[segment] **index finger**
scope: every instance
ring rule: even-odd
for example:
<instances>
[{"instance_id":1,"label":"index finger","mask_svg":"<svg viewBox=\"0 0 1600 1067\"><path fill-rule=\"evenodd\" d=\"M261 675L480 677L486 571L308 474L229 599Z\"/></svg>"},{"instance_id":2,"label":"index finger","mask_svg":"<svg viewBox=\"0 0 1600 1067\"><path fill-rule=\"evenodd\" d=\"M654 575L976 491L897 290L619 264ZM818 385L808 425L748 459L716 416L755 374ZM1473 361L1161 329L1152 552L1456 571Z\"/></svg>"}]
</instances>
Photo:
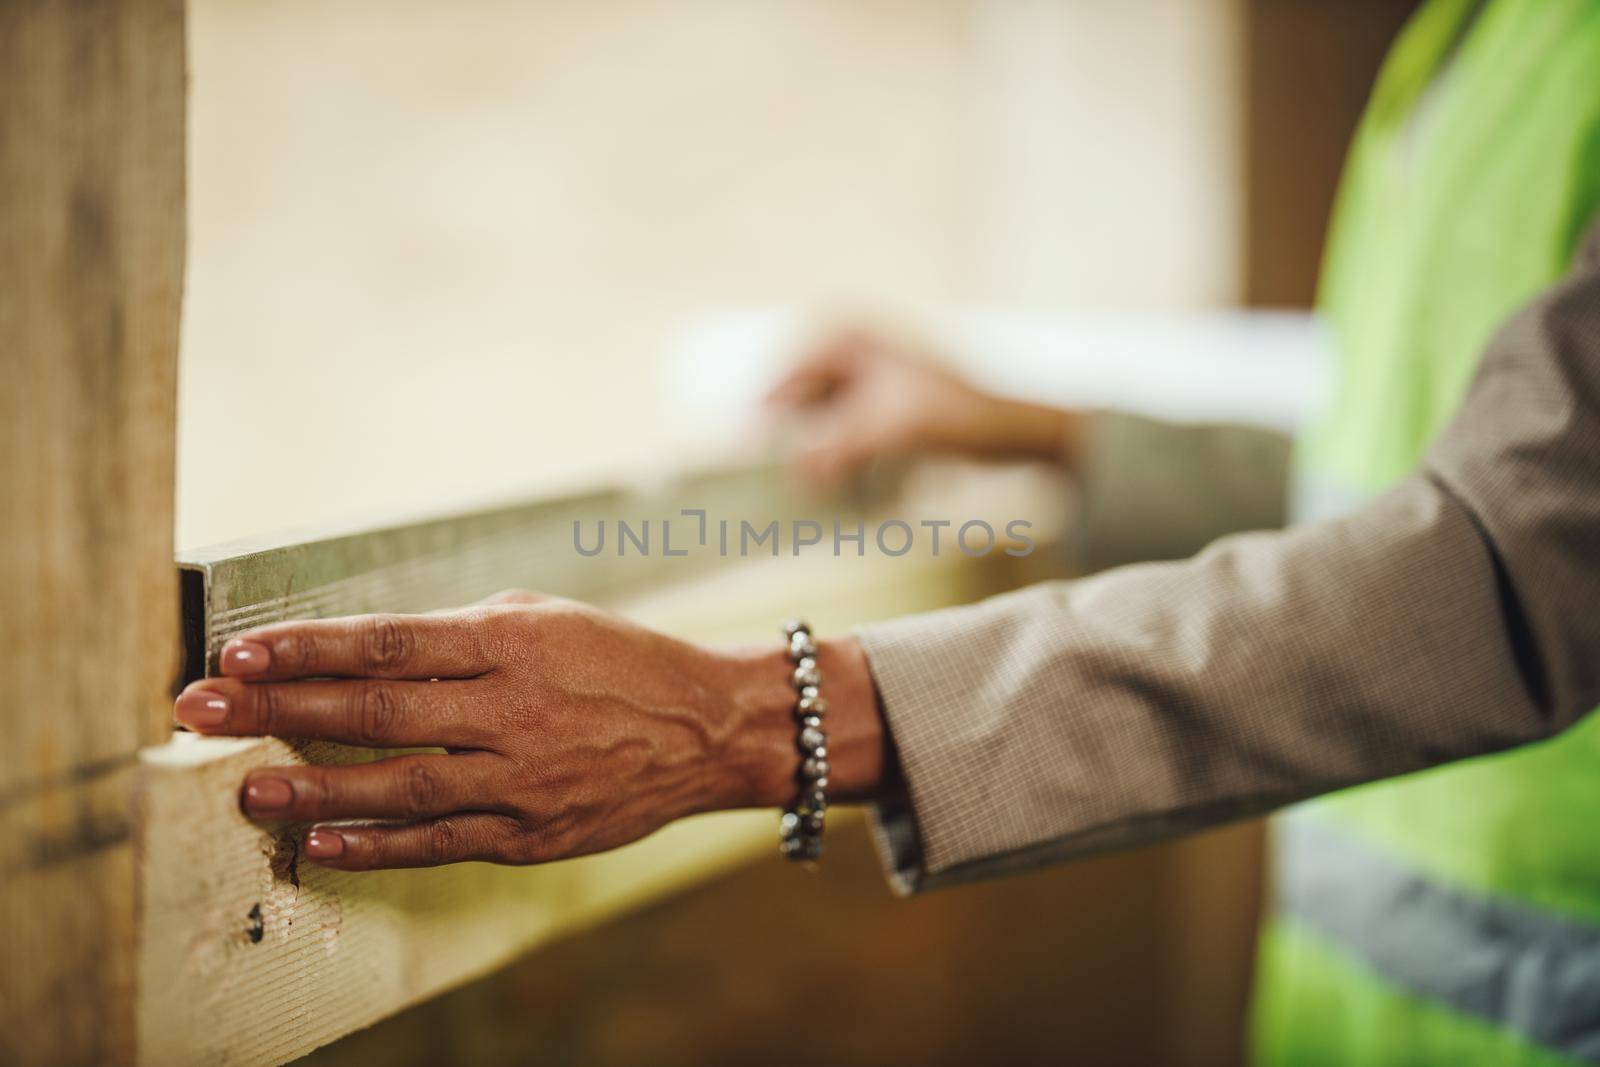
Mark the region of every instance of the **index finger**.
<instances>
[{"instance_id":1,"label":"index finger","mask_svg":"<svg viewBox=\"0 0 1600 1067\"><path fill-rule=\"evenodd\" d=\"M250 630L227 641L220 655L222 675L257 680L279 680L310 677L365 677L400 679L467 678L483 674L496 665L488 637L489 618L481 613L460 613L453 615L416 615L382 614L279 623Z\"/></svg>"},{"instance_id":2,"label":"index finger","mask_svg":"<svg viewBox=\"0 0 1600 1067\"><path fill-rule=\"evenodd\" d=\"M861 338L858 332L846 331L829 337L806 352L765 395L764 404L774 408L796 408L810 405L834 389L850 370L852 358L861 346Z\"/></svg>"}]
</instances>

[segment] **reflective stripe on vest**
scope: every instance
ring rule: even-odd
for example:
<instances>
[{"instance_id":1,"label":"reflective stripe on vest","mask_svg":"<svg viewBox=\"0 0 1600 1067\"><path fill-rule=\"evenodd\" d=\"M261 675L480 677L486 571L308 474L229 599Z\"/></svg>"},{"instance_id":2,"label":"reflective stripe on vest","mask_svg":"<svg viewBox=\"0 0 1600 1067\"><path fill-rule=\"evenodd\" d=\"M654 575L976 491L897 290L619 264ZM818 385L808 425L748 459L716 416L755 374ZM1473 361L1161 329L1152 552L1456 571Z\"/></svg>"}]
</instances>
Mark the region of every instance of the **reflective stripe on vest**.
<instances>
[{"instance_id":1,"label":"reflective stripe on vest","mask_svg":"<svg viewBox=\"0 0 1600 1067\"><path fill-rule=\"evenodd\" d=\"M1340 358L1340 382L1330 415L1299 451L1300 513L1332 514L1404 477L1457 405L1493 329L1521 303L1560 277L1600 202L1600 0L1428 0L1390 51L1351 149L1330 234L1318 303ZM1258 1054L1273 1064L1521 1064L1600 1060L1600 850L1592 846L1600 818L1600 720L1591 720L1550 743L1328 798L1280 819L1278 890L1283 923L1264 938L1255 1026Z\"/></svg>"},{"instance_id":2,"label":"reflective stripe on vest","mask_svg":"<svg viewBox=\"0 0 1600 1067\"><path fill-rule=\"evenodd\" d=\"M1600 928L1433 881L1397 858L1319 819L1300 817L1279 821L1273 834L1276 862L1275 905L1280 914L1318 934L1404 990L1513 1031L1533 1043L1583 1061L1600 1063Z\"/></svg>"}]
</instances>

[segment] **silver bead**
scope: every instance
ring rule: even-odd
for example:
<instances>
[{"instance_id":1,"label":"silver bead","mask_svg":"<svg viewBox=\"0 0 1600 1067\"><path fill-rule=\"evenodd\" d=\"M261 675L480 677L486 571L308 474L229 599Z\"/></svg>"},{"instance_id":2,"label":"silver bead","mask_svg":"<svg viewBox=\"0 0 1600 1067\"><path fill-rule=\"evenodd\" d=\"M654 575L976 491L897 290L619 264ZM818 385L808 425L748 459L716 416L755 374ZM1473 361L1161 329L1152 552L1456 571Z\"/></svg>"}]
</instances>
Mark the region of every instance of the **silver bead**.
<instances>
[{"instance_id":1,"label":"silver bead","mask_svg":"<svg viewBox=\"0 0 1600 1067\"><path fill-rule=\"evenodd\" d=\"M821 857L827 800L826 791L831 767L827 757L827 734L821 726L829 705L820 696L822 674L817 661L819 647L808 624L800 619L791 619L783 624L788 657L793 665L791 679L798 696L794 711L800 727L796 742L802 757L800 772L801 787L797 800L780 816L780 851L788 860L813 861Z\"/></svg>"}]
</instances>

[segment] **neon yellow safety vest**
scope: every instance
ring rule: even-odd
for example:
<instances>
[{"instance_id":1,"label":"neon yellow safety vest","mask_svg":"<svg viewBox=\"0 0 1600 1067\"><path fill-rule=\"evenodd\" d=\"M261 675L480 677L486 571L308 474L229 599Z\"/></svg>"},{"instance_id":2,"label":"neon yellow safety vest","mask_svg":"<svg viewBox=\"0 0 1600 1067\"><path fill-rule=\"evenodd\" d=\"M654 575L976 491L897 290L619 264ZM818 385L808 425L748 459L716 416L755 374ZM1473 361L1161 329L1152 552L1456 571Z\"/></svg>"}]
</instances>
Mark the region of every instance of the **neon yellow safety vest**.
<instances>
[{"instance_id":1,"label":"neon yellow safety vest","mask_svg":"<svg viewBox=\"0 0 1600 1067\"><path fill-rule=\"evenodd\" d=\"M1550 742L1347 792L1297 807L1274 824L1274 909L1263 931L1253 1023L1255 1059L1282 1065L1545 1065L1600 1062L1600 714ZM1489 337L1515 308L1563 274L1600 201L1600 0L1432 0L1409 22L1384 66L1349 155L1319 294L1341 361L1341 384L1330 419L1302 450L1301 495L1310 513L1372 494L1409 471L1461 398Z\"/></svg>"}]
</instances>

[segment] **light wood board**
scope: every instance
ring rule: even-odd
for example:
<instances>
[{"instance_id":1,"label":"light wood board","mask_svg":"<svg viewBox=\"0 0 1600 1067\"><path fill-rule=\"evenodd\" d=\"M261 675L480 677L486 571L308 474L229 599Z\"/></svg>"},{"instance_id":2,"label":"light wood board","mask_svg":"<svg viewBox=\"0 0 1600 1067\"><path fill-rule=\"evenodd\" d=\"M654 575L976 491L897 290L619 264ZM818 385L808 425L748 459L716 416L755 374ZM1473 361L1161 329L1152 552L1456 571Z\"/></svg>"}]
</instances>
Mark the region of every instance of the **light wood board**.
<instances>
[{"instance_id":1,"label":"light wood board","mask_svg":"<svg viewBox=\"0 0 1600 1067\"><path fill-rule=\"evenodd\" d=\"M703 816L671 827L646 840L609 854L522 870L474 863L436 870L360 874L331 871L295 861L295 834L266 832L240 816L233 801L243 772L254 766L297 759L367 758L323 745L296 751L277 741L182 738L144 755L140 850L144 913L141 973L140 1061L151 1065L280 1063L508 961L537 943L716 872L775 843L776 818L765 812ZM826 633L872 618L967 601L995 587L995 561L969 560L957 554L936 559L836 559L830 555L739 563L639 601L618 605L626 613L660 628L704 640L774 640L777 617L795 610L806 614Z\"/></svg>"}]
</instances>

